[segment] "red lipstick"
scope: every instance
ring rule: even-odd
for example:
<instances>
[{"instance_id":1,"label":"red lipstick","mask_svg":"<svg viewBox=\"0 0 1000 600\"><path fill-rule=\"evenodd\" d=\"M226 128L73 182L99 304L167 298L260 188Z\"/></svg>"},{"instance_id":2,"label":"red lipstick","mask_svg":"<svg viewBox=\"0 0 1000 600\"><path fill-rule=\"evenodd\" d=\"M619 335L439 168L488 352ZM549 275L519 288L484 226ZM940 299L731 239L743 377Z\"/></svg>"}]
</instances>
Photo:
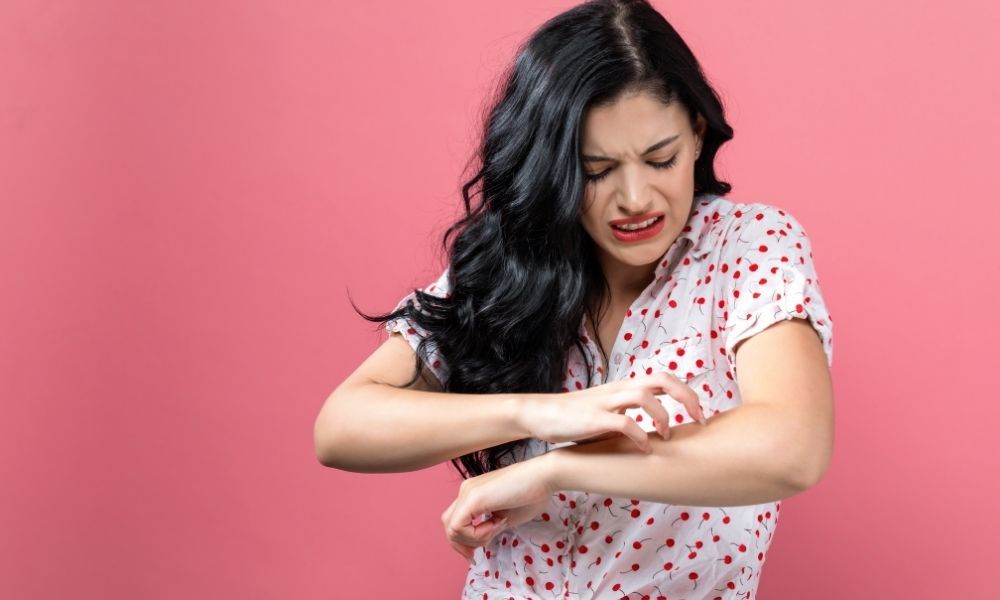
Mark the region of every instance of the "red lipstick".
<instances>
[{"instance_id":1,"label":"red lipstick","mask_svg":"<svg viewBox=\"0 0 1000 600\"><path fill-rule=\"evenodd\" d=\"M665 214L661 211L657 211L634 217L609 221L609 225L626 225L640 223L655 217L659 217Z\"/></svg>"},{"instance_id":2,"label":"red lipstick","mask_svg":"<svg viewBox=\"0 0 1000 600\"><path fill-rule=\"evenodd\" d=\"M653 237L662 231L664 224L663 211L649 213L636 217L609 221L609 225L614 236L619 240L625 242L632 242L644 240ZM629 231L620 229L614 225L623 225L636 224L653 218L657 219L652 223L644 228Z\"/></svg>"}]
</instances>

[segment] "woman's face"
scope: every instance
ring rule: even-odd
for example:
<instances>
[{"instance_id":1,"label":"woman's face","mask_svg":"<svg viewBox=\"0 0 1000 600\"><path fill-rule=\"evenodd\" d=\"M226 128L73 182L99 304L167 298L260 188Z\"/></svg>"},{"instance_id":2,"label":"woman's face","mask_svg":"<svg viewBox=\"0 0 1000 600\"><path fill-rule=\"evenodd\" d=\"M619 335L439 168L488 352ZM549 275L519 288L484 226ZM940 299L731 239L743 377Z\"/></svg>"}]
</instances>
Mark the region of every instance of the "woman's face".
<instances>
[{"instance_id":1,"label":"woman's face","mask_svg":"<svg viewBox=\"0 0 1000 600\"><path fill-rule=\"evenodd\" d=\"M585 113L581 138L582 158L587 179L581 223L596 245L605 276L619 271L627 277L631 267L639 267L639 272L648 274L684 228L692 206L694 194L694 163L701 148L705 120L699 115L694 131L690 124L687 111L678 101L665 105L649 93L626 95L612 105L592 108ZM642 221L657 218L647 229L630 233L614 229L615 222L635 217Z\"/></svg>"}]
</instances>

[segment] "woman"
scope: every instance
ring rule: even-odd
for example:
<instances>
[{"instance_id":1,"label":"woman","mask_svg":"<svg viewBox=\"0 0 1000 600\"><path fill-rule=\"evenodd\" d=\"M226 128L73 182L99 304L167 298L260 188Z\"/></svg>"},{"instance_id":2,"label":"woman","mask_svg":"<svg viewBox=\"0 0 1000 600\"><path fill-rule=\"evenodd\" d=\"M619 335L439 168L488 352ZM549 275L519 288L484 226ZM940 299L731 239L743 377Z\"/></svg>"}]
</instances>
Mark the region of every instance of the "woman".
<instances>
[{"instance_id":1,"label":"woman","mask_svg":"<svg viewBox=\"0 0 1000 600\"><path fill-rule=\"evenodd\" d=\"M450 459L464 478L457 496L441 517L451 547L471 560L462 598L586 597L753 598L782 500L815 484L827 468L832 450L832 321L821 296L810 243L800 223L787 211L762 203L736 203L723 197L732 187L715 176L714 159L721 144L733 137L719 100L680 36L646 1L598 0L580 5L546 22L521 48L486 123L477 175L462 188L467 214L444 235L449 264L434 283L405 296L390 314L365 318L385 323L392 335L331 394L316 421L317 457L327 466L359 472L399 472L428 467Z\"/></svg>"}]
</instances>

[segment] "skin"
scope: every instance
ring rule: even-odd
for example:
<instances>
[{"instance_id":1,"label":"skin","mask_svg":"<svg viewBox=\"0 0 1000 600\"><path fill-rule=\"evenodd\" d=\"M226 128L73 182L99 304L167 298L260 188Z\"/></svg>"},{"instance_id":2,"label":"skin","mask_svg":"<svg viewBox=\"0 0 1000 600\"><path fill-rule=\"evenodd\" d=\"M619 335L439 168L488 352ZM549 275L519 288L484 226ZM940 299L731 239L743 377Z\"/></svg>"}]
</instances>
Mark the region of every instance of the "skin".
<instances>
[{"instance_id":1,"label":"skin","mask_svg":"<svg viewBox=\"0 0 1000 600\"><path fill-rule=\"evenodd\" d=\"M583 227L598 248L598 259L611 290L610 302L597 327L587 323L602 348L610 347L628 308L653 279L657 262L680 234L688 219L694 200L694 166L701 149L705 127L704 118L699 115L692 127L687 109L678 101L667 105L647 92L628 92L611 104L590 107L584 115L581 131L581 153L588 179L580 219ZM484 522L481 526L470 525L474 534L454 526L452 512L458 499L441 515L454 549L471 559L472 549L483 536L495 534L503 527L529 520L544 504L551 492L546 477L536 474L516 479L523 485L513 494L529 504ZM664 212L664 227L655 237L637 242L624 242L613 236L609 221L638 216L654 211ZM465 489L501 479L514 480L516 471L525 472L538 466L537 461L511 465L499 472L490 473L462 482ZM686 388L689 395L697 397L682 381L676 380L673 385ZM675 138L663 145L657 143L669 138ZM654 144L660 147L647 152ZM698 408L699 419L705 419Z\"/></svg>"},{"instance_id":2,"label":"skin","mask_svg":"<svg viewBox=\"0 0 1000 600\"><path fill-rule=\"evenodd\" d=\"M707 426L690 423L673 426L670 440L650 436L651 452L646 454L622 436L557 449L462 482L458 495L442 516L447 539L454 549L472 562L475 548L486 544L502 530L537 518L551 494L563 489L670 504L694 506L735 506L764 503L791 497L817 484L830 465L834 440L832 387L823 349L815 330L801 318L778 322L743 342L736 358L743 405L710 417ZM472 518L490 512L491 519L476 523Z\"/></svg>"},{"instance_id":3,"label":"skin","mask_svg":"<svg viewBox=\"0 0 1000 600\"><path fill-rule=\"evenodd\" d=\"M709 418L707 425L684 424L673 427L670 440L650 437L652 452L645 453L622 436L560 448L462 482L458 495L441 516L449 544L472 563L475 548L484 545L504 529L536 518L556 490L575 490L665 503L698 506L731 506L761 503L791 496L816 484L829 466L833 445L833 396L831 379L819 335L803 318L777 322L735 347L742 405ZM694 163L701 146L705 122L699 117L691 128L686 110L678 103L666 106L645 93L624 96L611 106L593 108L584 119L581 148L583 155L602 155L612 160L587 161L587 173L609 175L587 186L581 222L598 247L601 265L612 291L609 314L601 318L599 339L608 340L618 332L624 311L651 281L657 261L676 239L687 220L693 201ZM667 217L662 233L640 243L620 243L611 233L607 221L662 210ZM674 134L680 136L673 143L647 155L641 153L651 145ZM678 161L670 169L658 170L648 163L674 158Z\"/></svg>"},{"instance_id":4,"label":"skin","mask_svg":"<svg viewBox=\"0 0 1000 600\"><path fill-rule=\"evenodd\" d=\"M691 127L688 112L679 101L666 105L646 92L624 96L613 105L590 108L585 115L582 126L581 147L587 175L607 175L598 181L587 181L581 223L598 248L599 261L612 291L612 300L634 299L651 282L657 262L678 237L690 214L694 197L694 165L701 148L705 126L704 117L698 116L695 128ZM638 242L623 242L614 237L608 221L642 215L652 211L665 212L664 228L655 237ZM659 141L676 135L680 137L670 143L643 156L643 151ZM657 168L650 163L664 163L675 157L676 163L670 168ZM608 160L589 160L585 157L604 157Z\"/></svg>"},{"instance_id":5,"label":"skin","mask_svg":"<svg viewBox=\"0 0 1000 600\"><path fill-rule=\"evenodd\" d=\"M677 100L668 105L646 92L626 94L610 105L592 107L584 115L581 134L581 152L587 180L580 222L597 247L598 259L611 291L607 306L602 308L598 326L588 320L587 327L604 353L610 348L628 308L653 279L657 262L679 236L689 217L694 199L694 166L701 149L705 127L704 118L699 115L692 128L687 109ZM609 224L613 220L637 216L658 211L664 212L664 226L655 237L636 242L623 242L615 237ZM677 138L650 152L645 151L664 139Z\"/></svg>"}]
</instances>

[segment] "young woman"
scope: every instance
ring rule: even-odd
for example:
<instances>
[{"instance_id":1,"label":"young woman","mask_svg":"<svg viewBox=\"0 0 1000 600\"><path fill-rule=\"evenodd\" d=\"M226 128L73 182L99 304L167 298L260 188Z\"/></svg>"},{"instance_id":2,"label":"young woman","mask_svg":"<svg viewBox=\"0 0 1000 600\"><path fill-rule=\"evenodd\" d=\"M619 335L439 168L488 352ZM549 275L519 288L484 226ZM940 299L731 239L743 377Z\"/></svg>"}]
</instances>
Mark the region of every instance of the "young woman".
<instances>
[{"instance_id":1,"label":"young woman","mask_svg":"<svg viewBox=\"0 0 1000 600\"><path fill-rule=\"evenodd\" d=\"M788 211L761 202L741 203L723 198L732 187L715 176L716 151L733 135L718 98L686 44L660 14L642 0L594 0L548 20L520 49L485 125L479 171L462 189L467 214L444 235L448 264L435 282L407 294L388 315L365 317L385 324L392 335L333 392L316 419L317 457L326 466L358 472L406 472L450 460L464 477L457 497L441 516L450 546L471 560L462 598L753 598L782 500L817 483L829 464L833 444L832 321L823 301L806 231Z\"/></svg>"}]
</instances>

